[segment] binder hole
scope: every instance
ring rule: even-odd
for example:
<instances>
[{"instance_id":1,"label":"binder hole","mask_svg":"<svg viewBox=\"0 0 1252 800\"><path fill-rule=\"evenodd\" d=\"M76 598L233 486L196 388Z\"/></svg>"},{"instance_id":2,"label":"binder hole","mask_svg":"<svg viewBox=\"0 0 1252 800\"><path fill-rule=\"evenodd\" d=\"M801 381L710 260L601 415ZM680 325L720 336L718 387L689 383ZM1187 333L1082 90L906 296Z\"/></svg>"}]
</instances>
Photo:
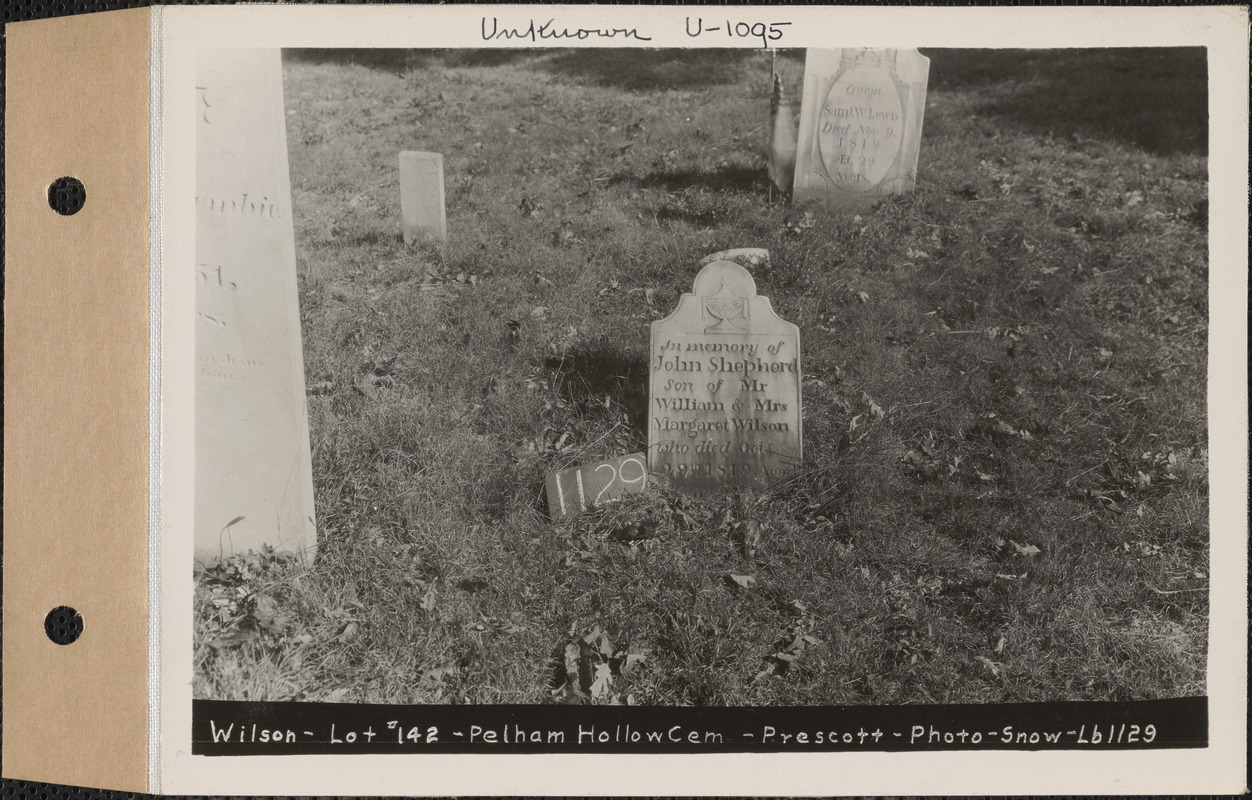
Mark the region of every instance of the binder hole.
<instances>
[{"instance_id":1,"label":"binder hole","mask_svg":"<svg viewBox=\"0 0 1252 800\"><path fill-rule=\"evenodd\" d=\"M76 213L85 205L86 196L85 185L79 180L72 177L61 177L51 183L48 189L48 202L51 208L59 214L68 216Z\"/></svg>"},{"instance_id":2,"label":"binder hole","mask_svg":"<svg viewBox=\"0 0 1252 800\"><path fill-rule=\"evenodd\" d=\"M50 640L59 645L67 645L76 641L81 635L84 628L83 616L73 608L68 606L59 606L48 613L45 619L45 631Z\"/></svg>"}]
</instances>

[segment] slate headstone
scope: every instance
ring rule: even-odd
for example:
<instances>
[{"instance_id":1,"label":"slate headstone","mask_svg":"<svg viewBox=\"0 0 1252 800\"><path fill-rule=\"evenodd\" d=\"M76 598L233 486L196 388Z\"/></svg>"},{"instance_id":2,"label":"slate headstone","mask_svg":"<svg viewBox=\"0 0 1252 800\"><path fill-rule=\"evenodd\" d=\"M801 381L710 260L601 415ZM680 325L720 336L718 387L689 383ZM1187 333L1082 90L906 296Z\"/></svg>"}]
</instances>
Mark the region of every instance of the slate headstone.
<instances>
[{"instance_id":1,"label":"slate headstone","mask_svg":"<svg viewBox=\"0 0 1252 800\"><path fill-rule=\"evenodd\" d=\"M196 192L195 453L195 559L204 564L268 545L280 552L296 552L311 556L317 542L298 300L291 196L286 143L280 53L277 49L203 49L197 64Z\"/></svg>"},{"instance_id":2,"label":"slate headstone","mask_svg":"<svg viewBox=\"0 0 1252 800\"><path fill-rule=\"evenodd\" d=\"M618 499L627 494L642 491L647 485L648 477L644 453L636 453L548 473L545 484L550 518L554 520L564 520Z\"/></svg>"},{"instance_id":3,"label":"slate headstone","mask_svg":"<svg viewBox=\"0 0 1252 800\"><path fill-rule=\"evenodd\" d=\"M399 165L403 237L406 245L425 239L441 242L446 239L446 221L443 156L438 153L411 151L402 151L399 155Z\"/></svg>"},{"instance_id":4,"label":"slate headstone","mask_svg":"<svg viewBox=\"0 0 1252 800\"><path fill-rule=\"evenodd\" d=\"M840 50L807 49L793 200L820 199L832 204L852 204L914 189L930 61L913 49L844 48Z\"/></svg>"},{"instance_id":5,"label":"slate headstone","mask_svg":"<svg viewBox=\"0 0 1252 800\"><path fill-rule=\"evenodd\" d=\"M676 488L692 492L712 492L740 488L766 489L793 474L802 460L800 343L798 327L777 317L768 298L756 294L755 281L747 270L733 262L719 261L704 266L696 276L691 293L684 294L673 314L651 325L648 462L650 472L668 478Z\"/></svg>"}]
</instances>

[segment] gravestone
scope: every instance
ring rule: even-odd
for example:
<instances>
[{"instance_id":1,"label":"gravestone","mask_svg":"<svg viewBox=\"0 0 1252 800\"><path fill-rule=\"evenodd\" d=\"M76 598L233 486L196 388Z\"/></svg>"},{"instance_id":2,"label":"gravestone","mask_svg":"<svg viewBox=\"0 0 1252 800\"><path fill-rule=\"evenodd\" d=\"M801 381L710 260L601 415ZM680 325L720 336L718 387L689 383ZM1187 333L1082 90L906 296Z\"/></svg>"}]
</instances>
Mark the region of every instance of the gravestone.
<instances>
[{"instance_id":1,"label":"gravestone","mask_svg":"<svg viewBox=\"0 0 1252 800\"><path fill-rule=\"evenodd\" d=\"M704 266L695 278L692 292L683 295L675 312L651 325L648 464L650 472L668 477L676 488L692 492L710 492L740 488L764 489L790 476L802 462L800 341L798 327L777 317L768 298L758 296L752 275L740 265L720 260Z\"/></svg>"},{"instance_id":2,"label":"gravestone","mask_svg":"<svg viewBox=\"0 0 1252 800\"><path fill-rule=\"evenodd\" d=\"M807 49L793 200L820 199L832 204L852 204L914 189L930 60L913 49L844 48L840 50Z\"/></svg>"},{"instance_id":3,"label":"gravestone","mask_svg":"<svg viewBox=\"0 0 1252 800\"><path fill-rule=\"evenodd\" d=\"M196 187L195 460L195 559L204 564L268 545L281 552L313 553L316 536L285 125L280 54L276 49L206 49L199 52L197 67Z\"/></svg>"},{"instance_id":4,"label":"gravestone","mask_svg":"<svg viewBox=\"0 0 1252 800\"><path fill-rule=\"evenodd\" d=\"M647 471L645 465L645 456L640 452L599 462L587 464L548 473L545 483L550 517L554 520L564 520L621 498L625 494L642 491L647 485Z\"/></svg>"},{"instance_id":5,"label":"gravestone","mask_svg":"<svg viewBox=\"0 0 1252 800\"><path fill-rule=\"evenodd\" d=\"M443 156L438 153L403 151L399 155L399 163L403 238L406 245L426 238L441 242L446 239L446 219L443 164Z\"/></svg>"},{"instance_id":6,"label":"gravestone","mask_svg":"<svg viewBox=\"0 0 1252 800\"><path fill-rule=\"evenodd\" d=\"M796 125L791 103L785 99L781 76L775 71L773 78L770 106L770 136L767 157L767 172L772 184L784 194L791 194L796 160Z\"/></svg>"}]
</instances>

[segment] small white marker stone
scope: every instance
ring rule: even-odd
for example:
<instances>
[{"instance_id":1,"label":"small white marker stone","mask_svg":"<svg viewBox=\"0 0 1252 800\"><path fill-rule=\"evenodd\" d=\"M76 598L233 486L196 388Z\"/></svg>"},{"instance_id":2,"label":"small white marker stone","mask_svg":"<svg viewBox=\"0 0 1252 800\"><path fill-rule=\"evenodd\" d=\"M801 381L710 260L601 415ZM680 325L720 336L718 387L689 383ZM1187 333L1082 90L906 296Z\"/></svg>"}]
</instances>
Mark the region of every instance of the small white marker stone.
<instances>
[{"instance_id":1,"label":"small white marker stone","mask_svg":"<svg viewBox=\"0 0 1252 800\"><path fill-rule=\"evenodd\" d=\"M446 218L444 189L443 156L438 153L411 151L402 151L399 155L400 185L403 234L405 245L424 239L433 239L442 243L446 238Z\"/></svg>"}]
</instances>

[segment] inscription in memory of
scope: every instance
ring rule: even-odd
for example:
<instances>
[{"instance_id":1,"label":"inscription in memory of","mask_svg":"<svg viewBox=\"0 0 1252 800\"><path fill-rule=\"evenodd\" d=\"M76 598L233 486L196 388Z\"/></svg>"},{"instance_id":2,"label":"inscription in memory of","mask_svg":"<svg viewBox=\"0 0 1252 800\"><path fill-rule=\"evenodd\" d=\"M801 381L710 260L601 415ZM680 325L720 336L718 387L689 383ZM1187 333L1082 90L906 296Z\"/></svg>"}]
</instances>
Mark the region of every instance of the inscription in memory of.
<instances>
[{"instance_id":1,"label":"inscription in memory of","mask_svg":"<svg viewBox=\"0 0 1252 800\"><path fill-rule=\"evenodd\" d=\"M806 50L805 79L793 197L797 200L821 199L831 203L849 203L911 191L915 183L929 64L929 60L913 49L897 50L846 48L839 50Z\"/></svg>"},{"instance_id":2,"label":"inscription in memory of","mask_svg":"<svg viewBox=\"0 0 1252 800\"><path fill-rule=\"evenodd\" d=\"M268 545L280 551L312 553L316 538L288 170L279 50L208 50L200 50L197 66L196 219L195 426L195 559L204 564Z\"/></svg>"},{"instance_id":3,"label":"inscription in memory of","mask_svg":"<svg viewBox=\"0 0 1252 800\"><path fill-rule=\"evenodd\" d=\"M695 278L692 293L684 294L672 315L651 325L648 462L651 473L667 476L677 488L697 493L739 488L766 488L790 476L802 462L800 341L798 327L776 316L767 298L757 295L753 278L745 268L731 262L717 261L704 266Z\"/></svg>"}]
</instances>

